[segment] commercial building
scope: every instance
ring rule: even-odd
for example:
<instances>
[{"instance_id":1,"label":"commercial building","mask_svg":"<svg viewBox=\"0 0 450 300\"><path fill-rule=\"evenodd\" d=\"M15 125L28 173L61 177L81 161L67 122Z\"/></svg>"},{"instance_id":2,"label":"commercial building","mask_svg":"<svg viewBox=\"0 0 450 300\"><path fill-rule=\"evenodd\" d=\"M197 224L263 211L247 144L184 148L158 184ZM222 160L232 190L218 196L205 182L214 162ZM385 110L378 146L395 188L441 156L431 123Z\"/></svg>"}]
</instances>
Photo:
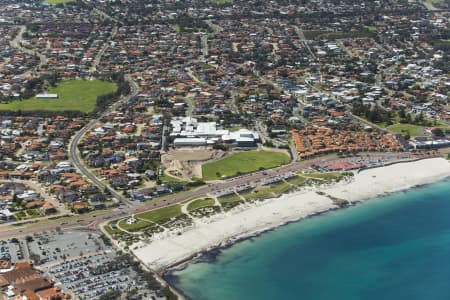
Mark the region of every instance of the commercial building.
<instances>
[{"instance_id":1,"label":"commercial building","mask_svg":"<svg viewBox=\"0 0 450 300\"><path fill-rule=\"evenodd\" d=\"M229 130L219 129L218 130L216 122L198 122L197 119L189 117L179 117L174 119L171 121L172 131L170 135L174 140L173 141L175 147L195 147L213 145L220 142L230 144L234 144L236 147L247 148L255 147L260 140L259 134L245 129L241 129L237 131L230 132Z\"/></svg>"}]
</instances>

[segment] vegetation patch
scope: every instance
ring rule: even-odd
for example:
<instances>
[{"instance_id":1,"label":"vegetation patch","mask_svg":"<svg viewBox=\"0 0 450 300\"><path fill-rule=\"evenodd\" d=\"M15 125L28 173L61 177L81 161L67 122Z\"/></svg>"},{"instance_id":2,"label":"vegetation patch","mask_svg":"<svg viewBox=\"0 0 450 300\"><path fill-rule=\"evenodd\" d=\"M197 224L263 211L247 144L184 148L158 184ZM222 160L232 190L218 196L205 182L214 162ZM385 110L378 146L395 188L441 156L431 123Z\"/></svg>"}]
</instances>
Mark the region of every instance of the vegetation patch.
<instances>
[{"instance_id":1,"label":"vegetation patch","mask_svg":"<svg viewBox=\"0 0 450 300\"><path fill-rule=\"evenodd\" d=\"M4 104L5 103L0 104L0 110L19 111L31 111L35 110L44 111L80 111L86 113L92 112L96 106L97 97L103 95L115 92L117 88L116 84L112 82L97 80L68 80L60 83L55 87L49 89L46 93L53 94L58 94L58 99L38 99L35 97L28 100L17 100Z\"/></svg>"},{"instance_id":2,"label":"vegetation patch","mask_svg":"<svg viewBox=\"0 0 450 300\"><path fill-rule=\"evenodd\" d=\"M76 0L46 0L46 2L53 5L60 4L64 4L78 1Z\"/></svg>"},{"instance_id":3,"label":"vegetation patch","mask_svg":"<svg viewBox=\"0 0 450 300\"><path fill-rule=\"evenodd\" d=\"M333 39L356 38L373 37L375 33L371 31L366 28L363 28L363 30L349 31L345 32L325 31L318 30L308 31L304 31L305 38L308 40L320 40Z\"/></svg>"},{"instance_id":4,"label":"vegetation patch","mask_svg":"<svg viewBox=\"0 0 450 300\"><path fill-rule=\"evenodd\" d=\"M241 196L245 198L248 201L259 200L263 200L271 198L274 198L274 195L270 188L261 188L263 189L256 190L252 192L242 193Z\"/></svg>"},{"instance_id":5,"label":"vegetation patch","mask_svg":"<svg viewBox=\"0 0 450 300\"><path fill-rule=\"evenodd\" d=\"M242 200L240 196L236 194L231 194L226 196L220 197L218 199L221 204L232 202L240 201Z\"/></svg>"},{"instance_id":6,"label":"vegetation patch","mask_svg":"<svg viewBox=\"0 0 450 300\"><path fill-rule=\"evenodd\" d=\"M287 180L287 182L293 185L298 186L302 185L302 184L306 183L307 179L307 178L301 176L298 176L291 178Z\"/></svg>"},{"instance_id":7,"label":"vegetation patch","mask_svg":"<svg viewBox=\"0 0 450 300\"><path fill-rule=\"evenodd\" d=\"M207 206L199 208L198 208L190 212L190 214L194 217L208 217L218 213L221 212L221 207L219 206Z\"/></svg>"},{"instance_id":8,"label":"vegetation patch","mask_svg":"<svg viewBox=\"0 0 450 300\"><path fill-rule=\"evenodd\" d=\"M395 133L400 134L412 136L422 136L427 135L425 131L425 127L423 126L416 125L410 124L397 124L389 126L385 128Z\"/></svg>"},{"instance_id":9,"label":"vegetation patch","mask_svg":"<svg viewBox=\"0 0 450 300\"><path fill-rule=\"evenodd\" d=\"M177 217L181 215L181 206L179 205L174 205L172 206L166 207L156 210L146 212L139 214L135 216L136 218L145 220L161 224L166 222L171 219Z\"/></svg>"},{"instance_id":10,"label":"vegetation patch","mask_svg":"<svg viewBox=\"0 0 450 300\"><path fill-rule=\"evenodd\" d=\"M285 182L280 182L282 183L278 183L273 185L272 184L270 188L273 193L277 195L280 195L286 193L290 191L294 188L293 186Z\"/></svg>"},{"instance_id":11,"label":"vegetation patch","mask_svg":"<svg viewBox=\"0 0 450 300\"><path fill-rule=\"evenodd\" d=\"M38 209L27 209L29 210L25 210L17 212L13 215L15 216L17 220L25 220L40 217L44 216L44 214Z\"/></svg>"},{"instance_id":12,"label":"vegetation patch","mask_svg":"<svg viewBox=\"0 0 450 300\"><path fill-rule=\"evenodd\" d=\"M227 211L244 203L244 201L240 200L241 201L227 202L222 204L222 206L224 211Z\"/></svg>"},{"instance_id":13,"label":"vegetation patch","mask_svg":"<svg viewBox=\"0 0 450 300\"><path fill-rule=\"evenodd\" d=\"M342 179L345 175L343 173L335 172L331 172L329 173L317 173L303 174L303 176L316 179L320 179L328 181L333 180L338 180Z\"/></svg>"},{"instance_id":14,"label":"vegetation patch","mask_svg":"<svg viewBox=\"0 0 450 300\"><path fill-rule=\"evenodd\" d=\"M164 174L158 178L163 183L171 184L174 183L179 183L184 185L187 183L175 177L170 176L166 174Z\"/></svg>"},{"instance_id":15,"label":"vegetation patch","mask_svg":"<svg viewBox=\"0 0 450 300\"><path fill-rule=\"evenodd\" d=\"M184 214L181 214L179 215L165 223L164 222L164 227L171 228L180 228L188 226L192 224L193 222L193 221L188 215Z\"/></svg>"},{"instance_id":16,"label":"vegetation patch","mask_svg":"<svg viewBox=\"0 0 450 300\"><path fill-rule=\"evenodd\" d=\"M273 168L290 162L290 157L286 154L278 152L253 150L253 151L240 152L214 162L209 163L202 165L203 180L211 180L224 178L257 171L263 169Z\"/></svg>"},{"instance_id":17,"label":"vegetation patch","mask_svg":"<svg viewBox=\"0 0 450 300\"><path fill-rule=\"evenodd\" d=\"M365 26L363 27L371 32L376 32L378 30L376 26Z\"/></svg>"},{"instance_id":18,"label":"vegetation patch","mask_svg":"<svg viewBox=\"0 0 450 300\"><path fill-rule=\"evenodd\" d=\"M113 235L118 234L120 234L124 231L121 231L121 230L117 228L115 229L110 226L112 225L106 225L105 224L104 229L108 234Z\"/></svg>"},{"instance_id":19,"label":"vegetation patch","mask_svg":"<svg viewBox=\"0 0 450 300\"><path fill-rule=\"evenodd\" d=\"M213 199L207 198L205 199L201 199L195 200L188 204L187 209L188 211L192 211L200 208L209 206L213 206L215 202Z\"/></svg>"},{"instance_id":20,"label":"vegetation patch","mask_svg":"<svg viewBox=\"0 0 450 300\"><path fill-rule=\"evenodd\" d=\"M138 231L142 229L146 228L153 225L152 223L145 221L141 220L137 220L136 222L131 224L127 224L126 221L128 219L123 219L118 222L118 227L127 231L134 232L134 231Z\"/></svg>"}]
</instances>

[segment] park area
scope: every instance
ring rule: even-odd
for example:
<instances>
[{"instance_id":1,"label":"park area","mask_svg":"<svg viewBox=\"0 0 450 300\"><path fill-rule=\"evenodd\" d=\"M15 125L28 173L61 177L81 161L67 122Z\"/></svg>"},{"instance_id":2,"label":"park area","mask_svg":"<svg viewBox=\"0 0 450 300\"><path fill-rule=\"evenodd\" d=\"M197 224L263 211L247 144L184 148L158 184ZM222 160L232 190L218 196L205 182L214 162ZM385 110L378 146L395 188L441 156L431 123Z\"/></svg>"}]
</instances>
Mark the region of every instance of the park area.
<instances>
[{"instance_id":1,"label":"park area","mask_svg":"<svg viewBox=\"0 0 450 300\"><path fill-rule=\"evenodd\" d=\"M72 2L76 2L76 0L47 0L46 2L53 5L60 4L64 4Z\"/></svg>"},{"instance_id":2,"label":"park area","mask_svg":"<svg viewBox=\"0 0 450 300\"><path fill-rule=\"evenodd\" d=\"M268 169L280 166L289 163L290 159L289 155L279 152L260 150L254 150L252 151L238 152L227 157L213 162L207 163L202 166L202 172L203 180L212 180L221 179L247 173L253 172L264 169Z\"/></svg>"},{"instance_id":3,"label":"park area","mask_svg":"<svg viewBox=\"0 0 450 300\"><path fill-rule=\"evenodd\" d=\"M37 99L36 97L26 100L17 100L4 104L0 104L0 110L20 111L32 111L36 110L53 111L80 111L86 113L92 112L96 105L97 97L103 95L115 92L117 88L116 84L112 82L97 80L68 80L60 83L46 92L49 94L58 94L58 99Z\"/></svg>"}]
</instances>

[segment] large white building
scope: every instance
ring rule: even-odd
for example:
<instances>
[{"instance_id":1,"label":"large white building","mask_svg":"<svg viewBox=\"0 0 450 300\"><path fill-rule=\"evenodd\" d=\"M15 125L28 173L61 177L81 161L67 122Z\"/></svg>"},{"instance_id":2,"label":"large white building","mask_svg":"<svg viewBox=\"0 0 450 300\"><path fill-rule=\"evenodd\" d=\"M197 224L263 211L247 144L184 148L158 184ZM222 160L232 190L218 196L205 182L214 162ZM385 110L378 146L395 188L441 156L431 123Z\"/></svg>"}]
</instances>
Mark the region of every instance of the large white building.
<instances>
[{"instance_id":1,"label":"large white building","mask_svg":"<svg viewBox=\"0 0 450 300\"><path fill-rule=\"evenodd\" d=\"M41 94L37 94L36 97L38 99L57 99L59 98L58 94L48 93L43 93Z\"/></svg>"},{"instance_id":2,"label":"large white building","mask_svg":"<svg viewBox=\"0 0 450 300\"><path fill-rule=\"evenodd\" d=\"M186 147L205 146L212 145L220 141L226 143L233 143L239 147L255 147L260 138L258 134L246 129L241 129L238 131L230 132L229 130L217 129L217 124L214 122L198 122L197 118L185 117L178 117L171 120L172 130L170 137L174 139L174 143L175 147Z\"/></svg>"},{"instance_id":3,"label":"large white building","mask_svg":"<svg viewBox=\"0 0 450 300\"><path fill-rule=\"evenodd\" d=\"M218 130L215 122L198 122L196 118L186 117L181 118L175 118L171 120L172 130L171 137L203 137L207 138L220 137L230 132L227 130Z\"/></svg>"},{"instance_id":4,"label":"large white building","mask_svg":"<svg viewBox=\"0 0 450 300\"><path fill-rule=\"evenodd\" d=\"M434 140L428 140L424 141L414 140L410 141L410 145L415 149L432 148L437 148L450 146L450 140L446 139L438 139Z\"/></svg>"}]
</instances>

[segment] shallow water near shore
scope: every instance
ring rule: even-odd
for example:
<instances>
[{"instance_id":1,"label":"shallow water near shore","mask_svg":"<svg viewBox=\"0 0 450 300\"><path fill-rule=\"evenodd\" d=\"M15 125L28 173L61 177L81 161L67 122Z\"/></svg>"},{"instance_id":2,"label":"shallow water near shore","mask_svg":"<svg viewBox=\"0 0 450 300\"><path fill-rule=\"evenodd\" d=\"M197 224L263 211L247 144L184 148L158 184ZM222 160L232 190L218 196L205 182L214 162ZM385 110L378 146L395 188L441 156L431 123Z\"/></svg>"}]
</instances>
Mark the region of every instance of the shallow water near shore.
<instances>
[{"instance_id":1,"label":"shallow water near shore","mask_svg":"<svg viewBox=\"0 0 450 300\"><path fill-rule=\"evenodd\" d=\"M222 251L210 262L190 263L185 269L172 272L169 280L191 300L290 299L366 299L450 299L450 179L441 182L378 198L343 210L333 211L282 227L254 238L236 244Z\"/></svg>"}]
</instances>

